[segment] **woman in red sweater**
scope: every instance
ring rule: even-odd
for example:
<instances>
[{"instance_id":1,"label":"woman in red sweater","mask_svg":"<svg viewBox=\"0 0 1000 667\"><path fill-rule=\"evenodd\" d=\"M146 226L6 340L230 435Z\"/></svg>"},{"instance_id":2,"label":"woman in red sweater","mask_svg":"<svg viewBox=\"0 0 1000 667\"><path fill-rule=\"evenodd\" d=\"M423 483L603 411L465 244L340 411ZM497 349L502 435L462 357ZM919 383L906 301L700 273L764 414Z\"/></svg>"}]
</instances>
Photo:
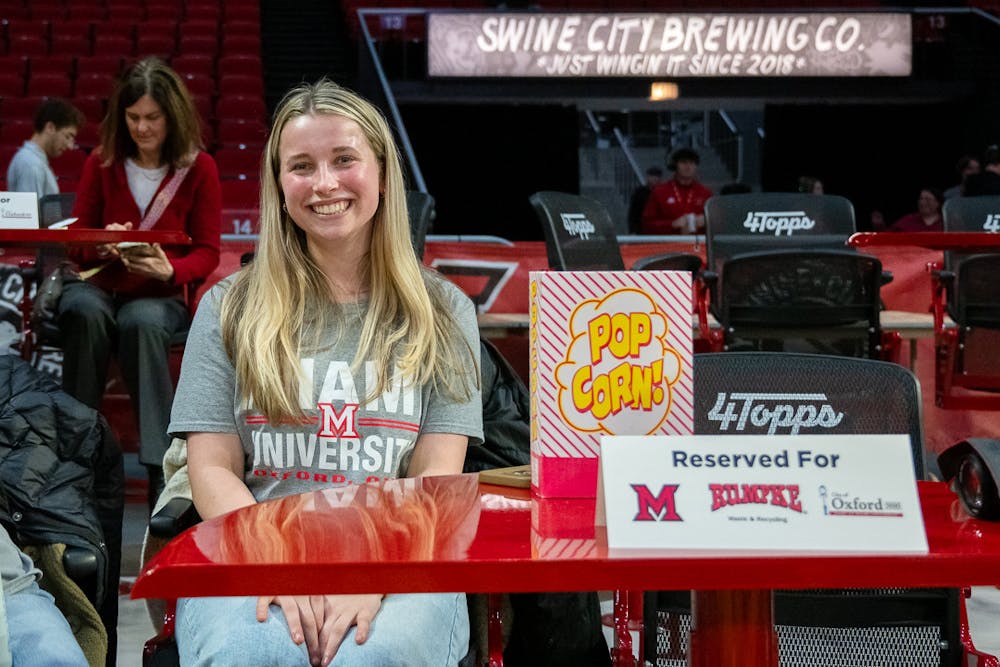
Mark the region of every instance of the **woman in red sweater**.
<instances>
[{"instance_id":1,"label":"woman in red sweater","mask_svg":"<svg viewBox=\"0 0 1000 667\"><path fill-rule=\"evenodd\" d=\"M100 129L100 144L84 163L73 212L78 219L72 227L117 230L181 230L193 239L190 246L121 248L110 244L76 249L73 254L85 276L88 269L100 269L86 280L65 284L57 318L64 352L63 383L65 390L93 408L100 408L110 356L115 351L135 409L140 438L139 460L149 469L151 504L162 487L162 457L169 444L167 429L173 393L168 361L171 336L188 328L189 312L183 296L186 284L205 279L219 263L221 223L221 191L216 164L202 149L200 123L190 95L178 75L158 58L147 58L125 71L112 95Z\"/></svg>"}]
</instances>

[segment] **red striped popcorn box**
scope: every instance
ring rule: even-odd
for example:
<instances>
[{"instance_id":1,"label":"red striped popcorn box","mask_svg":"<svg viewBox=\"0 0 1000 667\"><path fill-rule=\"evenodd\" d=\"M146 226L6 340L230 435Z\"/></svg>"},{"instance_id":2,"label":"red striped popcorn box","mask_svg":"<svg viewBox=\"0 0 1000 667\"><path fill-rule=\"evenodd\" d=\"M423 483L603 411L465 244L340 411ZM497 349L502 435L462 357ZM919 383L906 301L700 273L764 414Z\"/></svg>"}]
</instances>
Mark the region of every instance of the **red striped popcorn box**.
<instances>
[{"instance_id":1,"label":"red striped popcorn box","mask_svg":"<svg viewBox=\"0 0 1000 667\"><path fill-rule=\"evenodd\" d=\"M551 498L535 497L531 503L531 525L530 540L533 556L542 558L583 557L595 554L597 544L595 525L596 498Z\"/></svg>"},{"instance_id":2,"label":"red striped popcorn box","mask_svg":"<svg viewBox=\"0 0 1000 667\"><path fill-rule=\"evenodd\" d=\"M547 272L530 273L530 325L531 453L532 492L543 497L596 497L600 438L604 435L691 435L693 427L692 333L691 326L691 277L689 272L657 271L623 272Z\"/></svg>"}]
</instances>

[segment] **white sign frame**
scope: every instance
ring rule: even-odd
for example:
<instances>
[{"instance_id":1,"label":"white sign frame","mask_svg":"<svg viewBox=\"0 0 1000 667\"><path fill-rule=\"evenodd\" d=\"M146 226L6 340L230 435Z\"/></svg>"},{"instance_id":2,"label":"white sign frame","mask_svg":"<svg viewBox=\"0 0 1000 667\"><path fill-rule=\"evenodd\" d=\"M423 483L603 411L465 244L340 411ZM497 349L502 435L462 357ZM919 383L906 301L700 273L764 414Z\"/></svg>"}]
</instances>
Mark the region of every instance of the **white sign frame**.
<instances>
[{"instance_id":1,"label":"white sign frame","mask_svg":"<svg viewBox=\"0 0 1000 667\"><path fill-rule=\"evenodd\" d=\"M928 548L908 435L787 435L605 436L601 444L601 482L607 530L609 549L710 549L908 553L928 553Z\"/></svg>"}]
</instances>

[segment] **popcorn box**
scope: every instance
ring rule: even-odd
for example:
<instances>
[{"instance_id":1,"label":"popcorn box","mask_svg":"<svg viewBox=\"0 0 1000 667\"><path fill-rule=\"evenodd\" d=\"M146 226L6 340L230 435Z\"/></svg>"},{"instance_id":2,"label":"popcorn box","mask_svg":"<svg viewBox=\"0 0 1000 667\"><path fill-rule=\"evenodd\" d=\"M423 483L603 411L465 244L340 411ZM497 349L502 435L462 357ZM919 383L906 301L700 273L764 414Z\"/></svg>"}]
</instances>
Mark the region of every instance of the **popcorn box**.
<instances>
[{"instance_id":1,"label":"popcorn box","mask_svg":"<svg viewBox=\"0 0 1000 667\"><path fill-rule=\"evenodd\" d=\"M531 521L530 542L532 549L532 556L536 558L561 558L588 557L595 554L598 546L595 529L596 498L549 498L535 497L531 504Z\"/></svg>"},{"instance_id":2,"label":"popcorn box","mask_svg":"<svg viewBox=\"0 0 1000 667\"><path fill-rule=\"evenodd\" d=\"M693 427L691 276L688 272L663 271L559 272L530 272L531 481L533 494L544 497L596 497L599 447L601 435L691 435Z\"/></svg>"}]
</instances>

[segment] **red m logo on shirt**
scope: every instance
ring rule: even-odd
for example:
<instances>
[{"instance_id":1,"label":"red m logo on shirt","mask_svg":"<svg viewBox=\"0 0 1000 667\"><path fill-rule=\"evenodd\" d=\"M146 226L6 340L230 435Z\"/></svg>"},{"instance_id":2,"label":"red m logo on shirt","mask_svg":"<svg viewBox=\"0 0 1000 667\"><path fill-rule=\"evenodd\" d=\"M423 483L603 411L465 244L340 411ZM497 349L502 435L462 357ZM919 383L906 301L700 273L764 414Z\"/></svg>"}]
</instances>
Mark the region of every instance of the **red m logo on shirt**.
<instances>
[{"instance_id":1,"label":"red m logo on shirt","mask_svg":"<svg viewBox=\"0 0 1000 667\"><path fill-rule=\"evenodd\" d=\"M356 426L356 414L359 404L345 404L341 412L337 412L333 404L329 403L317 403L320 413L320 429L317 436L326 438L343 437L354 438L358 437Z\"/></svg>"}]
</instances>

